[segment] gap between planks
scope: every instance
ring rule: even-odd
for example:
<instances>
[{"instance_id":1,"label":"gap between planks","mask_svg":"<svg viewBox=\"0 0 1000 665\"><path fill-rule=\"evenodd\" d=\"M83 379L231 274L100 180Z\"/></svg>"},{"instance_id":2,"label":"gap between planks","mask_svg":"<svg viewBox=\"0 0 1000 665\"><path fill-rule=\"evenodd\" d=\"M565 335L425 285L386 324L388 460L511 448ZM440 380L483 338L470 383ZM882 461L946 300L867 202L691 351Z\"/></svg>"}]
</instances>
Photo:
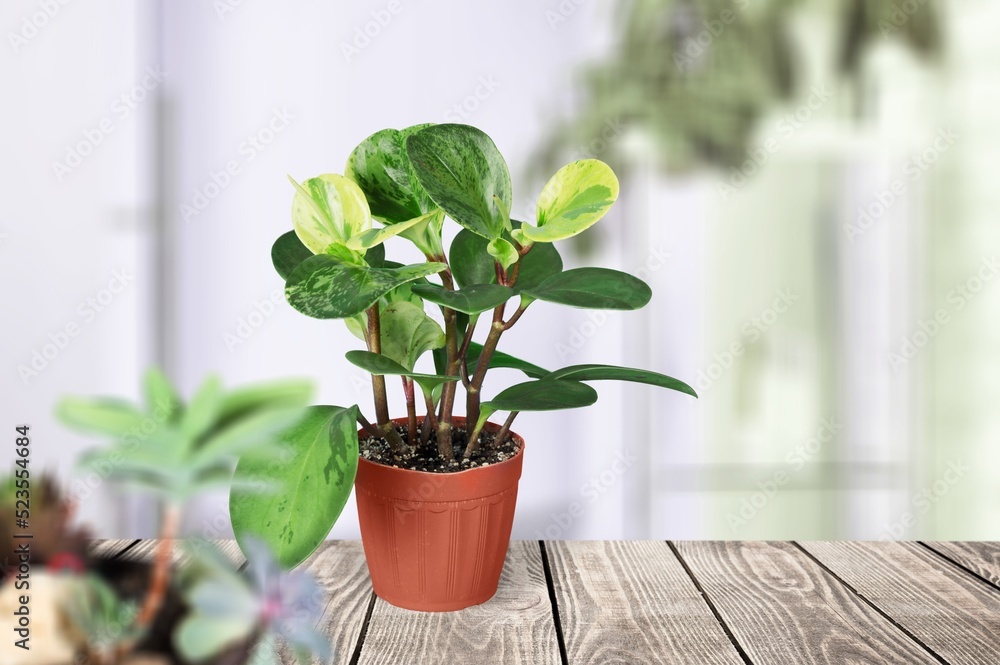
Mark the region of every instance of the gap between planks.
<instances>
[{"instance_id":1,"label":"gap between planks","mask_svg":"<svg viewBox=\"0 0 1000 665\"><path fill-rule=\"evenodd\" d=\"M943 660L954 665L980 665L1000 662L1000 594L997 589L931 550L913 542L869 542L843 541L801 543L802 547L864 598L917 638Z\"/></svg>"},{"instance_id":2,"label":"gap between planks","mask_svg":"<svg viewBox=\"0 0 1000 665\"><path fill-rule=\"evenodd\" d=\"M846 662L895 663L901 665L938 662L920 646L794 545L788 542L684 541L675 544L678 553L751 661L758 665L829 665Z\"/></svg>"}]
</instances>

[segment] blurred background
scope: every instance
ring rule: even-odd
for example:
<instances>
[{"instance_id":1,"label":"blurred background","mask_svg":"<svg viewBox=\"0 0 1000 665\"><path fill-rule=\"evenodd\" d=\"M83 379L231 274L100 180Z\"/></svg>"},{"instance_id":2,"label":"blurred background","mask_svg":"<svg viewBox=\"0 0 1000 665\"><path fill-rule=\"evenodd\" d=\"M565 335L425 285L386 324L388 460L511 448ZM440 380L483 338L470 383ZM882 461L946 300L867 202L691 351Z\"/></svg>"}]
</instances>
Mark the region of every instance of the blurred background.
<instances>
[{"instance_id":1,"label":"blurred background","mask_svg":"<svg viewBox=\"0 0 1000 665\"><path fill-rule=\"evenodd\" d=\"M649 281L655 296L645 311L622 313L562 309L538 302L501 348L547 367L595 361L649 367L694 384L702 398L606 382L597 405L582 411L521 416L515 426L528 442L514 538L998 539L1000 498L1000 278L997 188L990 167L1000 147L994 115L1000 96L1000 4L986 0L511 0L501 3L411 0L320 1L7 0L0 13L7 44L2 51L0 270L5 307L0 398L6 423L33 426L34 468L57 472L96 536L141 537L154 533L149 503L74 472L75 456L96 443L58 427L51 408L64 393L138 396L142 369L157 363L189 394L207 373L218 373L228 385L283 376L313 377L319 403L360 404L372 416L368 381L342 358L357 342L340 322L309 320L286 305L268 255L272 240L290 228L291 188L285 180L341 171L350 149L375 130L424 122L463 122L486 130L508 158L515 184L515 216L530 218L532 201L558 165L587 155L610 162L624 187L616 209L585 239L560 247L568 265L593 264L628 270ZM184 528L191 535L228 536L223 494L199 502ZM331 536L358 538L353 502ZM488 392L518 378L497 371Z\"/></svg>"}]
</instances>

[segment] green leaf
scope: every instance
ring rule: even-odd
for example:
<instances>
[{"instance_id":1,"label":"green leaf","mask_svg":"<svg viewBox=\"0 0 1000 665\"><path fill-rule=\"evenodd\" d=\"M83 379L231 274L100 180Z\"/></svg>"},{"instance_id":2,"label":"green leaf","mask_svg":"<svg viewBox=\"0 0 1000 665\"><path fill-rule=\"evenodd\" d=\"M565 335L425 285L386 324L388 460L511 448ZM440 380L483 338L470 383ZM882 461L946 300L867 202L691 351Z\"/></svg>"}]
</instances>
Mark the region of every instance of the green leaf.
<instances>
[{"instance_id":1,"label":"green leaf","mask_svg":"<svg viewBox=\"0 0 1000 665\"><path fill-rule=\"evenodd\" d=\"M236 645L239 641L249 638L255 626L253 622L241 618L217 617L209 616L198 613L193 613L183 619L173 635L173 642L179 653L189 662L199 662L220 654L228 647Z\"/></svg>"},{"instance_id":2,"label":"green leaf","mask_svg":"<svg viewBox=\"0 0 1000 665\"><path fill-rule=\"evenodd\" d=\"M59 402L56 409L56 416L65 424L81 431L120 437L124 436L134 427L142 423L145 415L132 404L123 400L111 398L86 398L66 397Z\"/></svg>"},{"instance_id":3,"label":"green leaf","mask_svg":"<svg viewBox=\"0 0 1000 665\"><path fill-rule=\"evenodd\" d=\"M487 250L489 240L466 229L462 229L452 242L449 252L449 261L454 278L460 287L465 287L484 284L496 284L495 260L489 254Z\"/></svg>"},{"instance_id":4,"label":"green leaf","mask_svg":"<svg viewBox=\"0 0 1000 665\"><path fill-rule=\"evenodd\" d=\"M428 221L425 215L407 221L385 226L380 228L373 228L363 232L350 238L347 243L348 248L355 250L366 250L383 243L387 240L413 227ZM427 214L432 216L440 213L437 211Z\"/></svg>"},{"instance_id":5,"label":"green leaf","mask_svg":"<svg viewBox=\"0 0 1000 665\"><path fill-rule=\"evenodd\" d=\"M325 254L344 264L360 266L366 265L364 258L365 254L364 250L355 250L350 248L345 244L335 242L329 245L326 249Z\"/></svg>"},{"instance_id":6,"label":"green leaf","mask_svg":"<svg viewBox=\"0 0 1000 665\"><path fill-rule=\"evenodd\" d=\"M288 454L278 461L257 455L244 455L237 466L233 480L245 487L256 481L265 485L276 484L283 488L274 494L234 489L230 494L230 513L237 540L243 549L247 538L258 537L268 545L283 568L290 569L302 562L322 543L346 504L353 485L358 462L357 407L314 406L308 409L306 417L279 437L287 447Z\"/></svg>"},{"instance_id":7,"label":"green leaf","mask_svg":"<svg viewBox=\"0 0 1000 665\"><path fill-rule=\"evenodd\" d=\"M482 284L470 286L456 291L450 290L431 284L417 285L412 288L414 293L431 302L466 314L473 315L490 310L504 303L514 295L514 291L508 287L495 284Z\"/></svg>"},{"instance_id":8,"label":"green leaf","mask_svg":"<svg viewBox=\"0 0 1000 665\"><path fill-rule=\"evenodd\" d=\"M401 231L401 236L409 240L428 257L440 257L444 255L442 243L442 232L444 221L444 213L439 207L418 218L420 222Z\"/></svg>"},{"instance_id":9,"label":"green leaf","mask_svg":"<svg viewBox=\"0 0 1000 665\"><path fill-rule=\"evenodd\" d=\"M441 271L448 267L443 263L427 263L395 268L373 268L365 266L346 265L329 256L317 255L305 261L295 269L286 284L286 299L298 311L314 318L327 319L345 318L357 315L370 307L384 295L401 285Z\"/></svg>"},{"instance_id":10,"label":"green leaf","mask_svg":"<svg viewBox=\"0 0 1000 665\"><path fill-rule=\"evenodd\" d=\"M352 237L371 228L371 214L364 193L353 180L337 174L325 174L305 181L302 186L290 179L297 191L293 201L292 216L293 227L300 241L315 254L325 253L331 244L343 245Z\"/></svg>"},{"instance_id":11,"label":"green leaf","mask_svg":"<svg viewBox=\"0 0 1000 665\"><path fill-rule=\"evenodd\" d=\"M506 270L516 263L520 258L517 249L509 242L502 238L497 238L490 241L487 246L487 252L492 257Z\"/></svg>"},{"instance_id":12,"label":"green leaf","mask_svg":"<svg viewBox=\"0 0 1000 665\"><path fill-rule=\"evenodd\" d=\"M295 268L306 259L311 258L315 254L301 242L294 231L289 231L278 238L272 246L271 255L273 265L281 278L287 280ZM380 245L374 245L364 255L364 259L370 267L380 267L385 258L385 249ZM356 263L354 250L349 250L344 246L339 246L340 251L346 254L347 262ZM339 248L334 243L333 248Z\"/></svg>"},{"instance_id":13,"label":"green leaf","mask_svg":"<svg viewBox=\"0 0 1000 665\"><path fill-rule=\"evenodd\" d=\"M568 380L540 379L517 384L502 391L495 397L487 402L483 402L482 407L494 411L538 411L559 410L589 406L598 400L597 392L586 384Z\"/></svg>"},{"instance_id":14,"label":"green leaf","mask_svg":"<svg viewBox=\"0 0 1000 665\"><path fill-rule=\"evenodd\" d=\"M551 372L543 368L500 351L495 351L490 359L489 369L503 368L516 369L521 371L529 377L539 379L548 376ZM482 345L472 341L469 347L466 357L471 373L471 368L477 364L482 351Z\"/></svg>"},{"instance_id":15,"label":"green leaf","mask_svg":"<svg viewBox=\"0 0 1000 665\"><path fill-rule=\"evenodd\" d=\"M356 182L363 191L369 203L372 215L388 224L394 224L420 217L436 207L418 181L406 151L406 140L412 134L429 126L422 124L401 130L391 129L382 130L370 136L357 146L348 159L345 174Z\"/></svg>"},{"instance_id":16,"label":"green leaf","mask_svg":"<svg viewBox=\"0 0 1000 665\"><path fill-rule=\"evenodd\" d=\"M143 388L146 408L148 413L156 415L159 420L169 420L177 410L180 404L180 398L173 386L159 368L152 367L146 372L143 382Z\"/></svg>"},{"instance_id":17,"label":"green leaf","mask_svg":"<svg viewBox=\"0 0 1000 665\"><path fill-rule=\"evenodd\" d=\"M499 238L509 220L503 210L511 207L511 183L507 165L493 142L485 133L471 126L456 124L445 124L426 127L407 138L407 152L418 180L433 201L460 225L488 239Z\"/></svg>"},{"instance_id":18,"label":"green leaf","mask_svg":"<svg viewBox=\"0 0 1000 665\"><path fill-rule=\"evenodd\" d=\"M249 385L229 392L223 398L218 417L218 423L226 423L247 416L260 409L306 407L313 393L313 383L307 380L297 379L289 379Z\"/></svg>"},{"instance_id":19,"label":"green leaf","mask_svg":"<svg viewBox=\"0 0 1000 665\"><path fill-rule=\"evenodd\" d=\"M382 354L392 359L411 370L421 355L429 350L443 347L446 342L445 333L439 324L427 315L422 306L403 300L392 302L380 309L380 337Z\"/></svg>"},{"instance_id":20,"label":"green leaf","mask_svg":"<svg viewBox=\"0 0 1000 665\"><path fill-rule=\"evenodd\" d=\"M191 469L206 469L232 460L248 451L264 447L273 446L280 432L291 427L302 418L304 411L300 408L283 408L258 411L249 416L237 420L213 433L195 451L188 464Z\"/></svg>"},{"instance_id":21,"label":"green leaf","mask_svg":"<svg viewBox=\"0 0 1000 665\"><path fill-rule=\"evenodd\" d=\"M545 379L565 379L577 381L608 380L628 381L647 384L678 391L696 397L697 395L693 388L680 380L658 373L646 370L607 365L593 364L584 364L562 368L547 375Z\"/></svg>"},{"instance_id":22,"label":"green leaf","mask_svg":"<svg viewBox=\"0 0 1000 665\"><path fill-rule=\"evenodd\" d=\"M212 571L212 575L207 575L193 586L185 595L185 599L195 612L209 616L223 616L229 618L240 618L249 622L252 628L254 623L259 617L258 600L249 586L248 581L232 571Z\"/></svg>"},{"instance_id":23,"label":"green leaf","mask_svg":"<svg viewBox=\"0 0 1000 665\"><path fill-rule=\"evenodd\" d=\"M314 255L312 251L301 242L294 230L281 235L272 246L271 253L272 262L276 270L282 279L287 279L291 273L301 262Z\"/></svg>"},{"instance_id":24,"label":"green leaf","mask_svg":"<svg viewBox=\"0 0 1000 665\"><path fill-rule=\"evenodd\" d=\"M623 272L602 268L579 268L562 272L547 279L535 287L524 291L528 296L539 300L581 308L631 310L638 309L647 304L651 297L651 290L642 280Z\"/></svg>"},{"instance_id":25,"label":"green leaf","mask_svg":"<svg viewBox=\"0 0 1000 665\"><path fill-rule=\"evenodd\" d=\"M385 250L384 246L380 244L368 249L364 256L366 263L371 267L376 268L383 267L385 260Z\"/></svg>"},{"instance_id":26,"label":"green leaf","mask_svg":"<svg viewBox=\"0 0 1000 665\"><path fill-rule=\"evenodd\" d=\"M596 159L585 159L568 164L560 169L548 182L540 195L537 208L537 227L526 225L521 229L523 236L534 242L552 242L577 235L601 219L615 202L619 193L619 183L614 173L608 165Z\"/></svg>"},{"instance_id":27,"label":"green leaf","mask_svg":"<svg viewBox=\"0 0 1000 665\"><path fill-rule=\"evenodd\" d=\"M412 379L419 384L424 393L430 393L439 385L460 380L458 376L436 375L415 373L388 357L368 351L352 350L345 355L346 359L356 366L374 375L404 376Z\"/></svg>"},{"instance_id":28,"label":"green leaf","mask_svg":"<svg viewBox=\"0 0 1000 665\"><path fill-rule=\"evenodd\" d=\"M488 253L488 240L464 229L456 235L451 245L449 254L451 267L456 281L462 288L472 285L496 283L496 275L493 257ZM562 271L563 263L558 251L553 244L543 243L532 247L530 251L520 259L520 269L517 281L514 286L515 293L532 288L546 279ZM515 230L523 225L518 221L511 221ZM510 241L510 235L505 233L503 237Z\"/></svg>"},{"instance_id":29,"label":"green leaf","mask_svg":"<svg viewBox=\"0 0 1000 665\"><path fill-rule=\"evenodd\" d=\"M217 376L209 376L201 385L192 397L182 414L180 424L180 431L189 444L191 445L203 434L209 429L218 416L221 407L223 394L221 382Z\"/></svg>"}]
</instances>

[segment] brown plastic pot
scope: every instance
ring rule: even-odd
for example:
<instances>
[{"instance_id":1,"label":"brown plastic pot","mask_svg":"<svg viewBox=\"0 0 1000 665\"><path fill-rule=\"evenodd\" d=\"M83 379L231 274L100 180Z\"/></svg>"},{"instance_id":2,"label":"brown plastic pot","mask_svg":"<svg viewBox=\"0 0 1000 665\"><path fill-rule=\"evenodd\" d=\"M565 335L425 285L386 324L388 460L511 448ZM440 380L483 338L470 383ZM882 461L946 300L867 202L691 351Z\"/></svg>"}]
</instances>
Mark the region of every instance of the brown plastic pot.
<instances>
[{"instance_id":1,"label":"brown plastic pot","mask_svg":"<svg viewBox=\"0 0 1000 665\"><path fill-rule=\"evenodd\" d=\"M355 484L359 519L365 556L375 593L390 604L406 609L425 611L454 611L485 602L495 595L508 548L522 466L524 443L520 436L510 433L521 449L514 457L501 463L454 473L433 473L394 468L360 458ZM465 427L465 418L454 417L455 428ZM500 427L488 422L486 429L496 433ZM392 421L398 425L407 424L404 418Z\"/></svg>"}]
</instances>

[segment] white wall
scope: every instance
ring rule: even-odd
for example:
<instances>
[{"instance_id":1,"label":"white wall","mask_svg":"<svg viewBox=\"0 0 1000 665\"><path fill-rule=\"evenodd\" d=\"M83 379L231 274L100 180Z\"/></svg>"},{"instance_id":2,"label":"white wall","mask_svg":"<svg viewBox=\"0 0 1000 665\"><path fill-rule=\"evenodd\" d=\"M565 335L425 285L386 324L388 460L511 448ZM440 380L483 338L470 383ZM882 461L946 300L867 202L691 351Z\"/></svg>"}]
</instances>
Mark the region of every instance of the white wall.
<instances>
[{"instance_id":1,"label":"white wall","mask_svg":"<svg viewBox=\"0 0 1000 665\"><path fill-rule=\"evenodd\" d=\"M52 5L47 15L36 0L7 0L0 9L3 43L0 47L0 76L4 89L4 102L0 107L0 183L0 291L4 312L0 335L4 361L0 367L1 441L11 441L15 424L31 425L34 472L55 471L68 476L77 453L94 442L66 432L55 423L51 409L60 394L103 392L134 396L146 352L142 313L151 284L143 262L142 196L144 174L138 158L139 135L148 115L148 104L121 100L142 82L144 65L137 48L137 15L133 3L102 0ZM81 516L105 536L121 533L113 499L104 486L92 493L78 484L73 492L81 498ZM13 463L9 445L3 447L0 464ZM66 155L71 149L83 154L78 162Z\"/></svg>"},{"instance_id":2,"label":"white wall","mask_svg":"<svg viewBox=\"0 0 1000 665\"><path fill-rule=\"evenodd\" d=\"M573 65L595 51L593 7L586 5L553 29L545 15L548 5L522 0L507 3L401 2L311 3L246 3L219 16L210 3L169 3L163 23L169 98L173 106L177 189L171 193L173 218L180 230L179 321L173 333L182 386L190 391L206 372L216 371L233 383L286 375L313 376L319 383L319 403L360 403L371 415L369 381L342 359L345 351L359 346L340 322L311 320L293 311L281 298L246 341L234 347L225 338L283 286L270 267L269 248L275 237L290 228L291 191L286 173L300 179L342 169L349 151L367 135L384 127L401 127L425 121L461 121L479 126L494 138L510 163L515 182L515 210L522 210L536 197L538 185L524 187L524 166L546 122L563 108ZM521 416L515 428L528 440L515 537L622 537L623 497L628 481L618 476L606 488L599 479L625 445L617 421L622 394L620 385L601 385L602 401L587 412ZM505 339L505 349L548 366L590 361L622 362L622 327L630 315L608 314L609 321L579 349L561 359L555 349L588 321L586 313L537 304ZM180 211L231 160L241 169L201 213L185 221ZM210 535L225 524L225 497L202 502L187 528ZM275 108L292 118L261 152L241 148L248 136L266 129ZM392 17L359 52L344 52L362 29L378 18ZM333 531L333 537L358 537L353 502ZM614 241L594 260L621 268L624 255ZM586 507L583 515L568 522L558 516L576 502ZM487 384L492 391L518 375L501 373ZM600 492L582 490L591 479L598 479Z\"/></svg>"}]
</instances>

